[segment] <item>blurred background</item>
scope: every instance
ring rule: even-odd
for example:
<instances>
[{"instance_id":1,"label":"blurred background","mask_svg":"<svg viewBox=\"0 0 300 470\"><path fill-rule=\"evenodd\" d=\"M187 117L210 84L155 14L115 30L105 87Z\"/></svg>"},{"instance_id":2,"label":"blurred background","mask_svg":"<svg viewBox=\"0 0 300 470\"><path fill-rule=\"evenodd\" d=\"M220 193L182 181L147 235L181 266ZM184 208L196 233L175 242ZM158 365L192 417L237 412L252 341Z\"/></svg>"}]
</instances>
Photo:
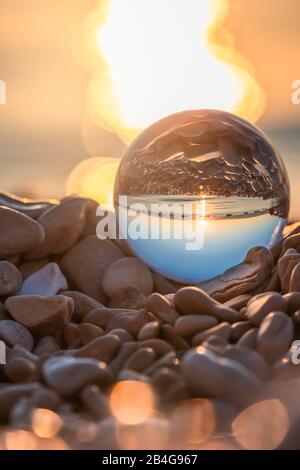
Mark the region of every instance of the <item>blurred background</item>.
<instances>
[{"instance_id":1,"label":"blurred background","mask_svg":"<svg viewBox=\"0 0 300 470\"><path fill-rule=\"evenodd\" d=\"M60 197L65 194L66 181L72 170L82 161L95 156L120 158L128 144L141 129L162 116L184 109L207 107L220 108L234 112L256 123L266 132L281 151L289 172L292 191L291 219L300 218L300 192L298 186L300 167L298 160L300 145L300 106L292 103L292 82L300 78L299 48L300 38L300 0L46 0L42 2L38 0L0 0L0 79L6 82L6 105L0 105L0 187L23 196L48 197ZM77 180L82 177L82 171L76 171Z\"/></svg>"}]
</instances>

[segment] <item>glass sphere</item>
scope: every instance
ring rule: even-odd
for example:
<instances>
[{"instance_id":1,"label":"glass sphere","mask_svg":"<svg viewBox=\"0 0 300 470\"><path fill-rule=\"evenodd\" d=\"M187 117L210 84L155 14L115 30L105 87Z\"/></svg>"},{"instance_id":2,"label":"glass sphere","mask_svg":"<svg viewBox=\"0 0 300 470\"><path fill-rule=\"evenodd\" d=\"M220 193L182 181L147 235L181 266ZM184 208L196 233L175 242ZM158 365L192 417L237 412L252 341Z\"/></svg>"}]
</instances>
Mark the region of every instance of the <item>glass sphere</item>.
<instances>
[{"instance_id":1,"label":"glass sphere","mask_svg":"<svg viewBox=\"0 0 300 470\"><path fill-rule=\"evenodd\" d=\"M286 170L279 154L264 134L256 127L241 118L226 112L214 110L196 110L177 113L155 123L141 133L130 146L121 161L115 182L114 201L121 234L128 242L134 253L152 268L169 278L183 282L197 282L214 277L243 260L248 250L256 246L270 247L277 242L287 221L289 206L289 185Z\"/></svg>"}]
</instances>

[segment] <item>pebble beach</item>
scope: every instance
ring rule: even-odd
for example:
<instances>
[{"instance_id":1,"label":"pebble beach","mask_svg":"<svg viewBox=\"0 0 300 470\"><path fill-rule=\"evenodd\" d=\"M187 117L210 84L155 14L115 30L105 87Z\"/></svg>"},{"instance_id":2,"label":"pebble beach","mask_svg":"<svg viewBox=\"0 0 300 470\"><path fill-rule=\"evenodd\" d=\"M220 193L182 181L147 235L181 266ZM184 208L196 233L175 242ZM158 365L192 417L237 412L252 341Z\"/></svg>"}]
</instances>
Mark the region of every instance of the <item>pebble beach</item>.
<instances>
[{"instance_id":1,"label":"pebble beach","mask_svg":"<svg viewBox=\"0 0 300 470\"><path fill-rule=\"evenodd\" d=\"M300 373L294 341L300 338L300 225L287 226L283 239L270 250L264 247L255 247L249 251L243 262L210 281L191 286L175 283L154 272L133 255L125 240L101 240L96 237L97 201L71 195L59 201L28 201L2 193L0 212L0 340L5 346L5 361L0 366L0 447L6 449L251 449L299 448L298 437L300 417L297 401L300 385Z\"/></svg>"}]
</instances>

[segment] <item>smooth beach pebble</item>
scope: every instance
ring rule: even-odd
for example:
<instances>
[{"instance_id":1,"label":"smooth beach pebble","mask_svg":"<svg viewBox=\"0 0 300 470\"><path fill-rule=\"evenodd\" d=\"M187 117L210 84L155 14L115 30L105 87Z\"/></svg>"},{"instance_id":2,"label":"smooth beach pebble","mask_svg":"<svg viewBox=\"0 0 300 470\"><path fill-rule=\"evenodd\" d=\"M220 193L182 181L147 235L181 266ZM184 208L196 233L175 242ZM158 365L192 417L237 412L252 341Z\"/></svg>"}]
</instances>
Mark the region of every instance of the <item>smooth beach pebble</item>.
<instances>
[{"instance_id":1,"label":"smooth beach pebble","mask_svg":"<svg viewBox=\"0 0 300 470\"><path fill-rule=\"evenodd\" d=\"M236 361L246 367L262 380L267 380L270 376L271 370L268 364L263 356L258 352L254 350L237 345L229 345L222 351L222 356Z\"/></svg>"},{"instance_id":2,"label":"smooth beach pebble","mask_svg":"<svg viewBox=\"0 0 300 470\"><path fill-rule=\"evenodd\" d=\"M174 297L174 306L182 315L197 314L211 315L222 321L227 321L231 323L241 320L241 315L235 310L224 306L212 298L204 291L196 287L183 287L177 291Z\"/></svg>"},{"instance_id":3,"label":"smooth beach pebble","mask_svg":"<svg viewBox=\"0 0 300 470\"><path fill-rule=\"evenodd\" d=\"M157 338L152 338L150 339L141 341L138 343L139 347L149 347L153 349L156 353L158 357L164 356L164 355L174 351L174 347L164 340Z\"/></svg>"},{"instance_id":4,"label":"smooth beach pebble","mask_svg":"<svg viewBox=\"0 0 300 470\"><path fill-rule=\"evenodd\" d=\"M108 297L112 298L120 289L131 286L137 286L145 295L149 295L153 289L153 282L152 275L148 267L136 258L132 257L124 257L124 258L117 260L108 267L105 272L102 279L102 286L104 291Z\"/></svg>"},{"instance_id":5,"label":"smooth beach pebble","mask_svg":"<svg viewBox=\"0 0 300 470\"><path fill-rule=\"evenodd\" d=\"M19 264L18 268L20 271L23 277L23 279L25 279L29 276L35 272L40 270L41 269L49 263L49 259L47 258L43 258L41 259L29 261L23 261Z\"/></svg>"},{"instance_id":6,"label":"smooth beach pebble","mask_svg":"<svg viewBox=\"0 0 300 470\"><path fill-rule=\"evenodd\" d=\"M6 377L7 377L9 381L14 383L31 381L34 376L36 368L35 362L29 360L25 358L20 357L10 360L4 367L4 373Z\"/></svg>"},{"instance_id":7,"label":"smooth beach pebble","mask_svg":"<svg viewBox=\"0 0 300 470\"><path fill-rule=\"evenodd\" d=\"M60 348L56 340L51 336L43 336L37 343L35 347L33 352L38 356L41 356L47 354L51 354L59 350Z\"/></svg>"},{"instance_id":8,"label":"smooth beach pebble","mask_svg":"<svg viewBox=\"0 0 300 470\"><path fill-rule=\"evenodd\" d=\"M86 385L93 384L103 385L108 383L110 379L110 375L106 368L105 364L94 359L88 358L58 357L54 357L45 361L43 365L43 376L46 384L52 389L62 396L69 396L80 392Z\"/></svg>"},{"instance_id":9,"label":"smooth beach pebble","mask_svg":"<svg viewBox=\"0 0 300 470\"><path fill-rule=\"evenodd\" d=\"M103 306L101 303L92 298L87 295L77 291L62 291L61 294L66 296L72 298L74 303L74 312L73 316L74 320L80 322L88 313L97 308L102 308Z\"/></svg>"},{"instance_id":10,"label":"smooth beach pebble","mask_svg":"<svg viewBox=\"0 0 300 470\"><path fill-rule=\"evenodd\" d=\"M80 341L83 345L84 345L90 342L96 338L102 336L104 333L104 329L95 325L87 323L83 323L78 326L77 334Z\"/></svg>"},{"instance_id":11,"label":"smooth beach pebble","mask_svg":"<svg viewBox=\"0 0 300 470\"><path fill-rule=\"evenodd\" d=\"M142 372L148 367L155 361L156 357L155 351L151 348L145 348L145 347L139 349L135 351L125 363L123 368L133 370L137 372Z\"/></svg>"},{"instance_id":12,"label":"smooth beach pebble","mask_svg":"<svg viewBox=\"0 0 300 470\"><path fill-rule=\"evenodd\" d=\"M160 320L165 323L172 325L174 325L179 316L178 312L173 308L169 300L161 294L157 293L152 293L147 299L146 304L146 308L156 316Z\"/></svg>"},{"instance_id":13,"label":"smooth beach pebble","mask_svg":"<svg viewBox=\"0 0 300 470\"><path fill-rule=\"evenodd\" d=\"M250 321L254 325L258 326L262 321L269 313L273 311L278 310L284 311L286 307L286 303L282 295L276 292L266 292L268 293L259 294L255 296L248 302L246 311L245 315L246 319Z\"/></svg>"},{"instance_id":14,"label":"smooth beach pebble","mask_svg":"<svg viewBox=\"0 0 300 470\"><path fill-rule=\"evenodd\" d=\"M165 324L161 326L161 337L174 347L176 351L183 351L189 349L189 344L185 339L181 337L173 326L168 324Z\"/></svg>"},{"instance_id":15,"label":"smooth beach pebble","mask_svg":"<svg viewBox=\"0 0 300 470\"><path fill-rule=\"evenodd\" d=\"M274 360L278 359L280 356L290 348L293 339L294 329L292 319L282 312L278 311L269 314L262 322L259 329L257 339L257 348L267 359Z\"/></svg>"},{"instance_id":16,"label":"smooth beach pebble","mask_svg":"<svg viewBox=\"0 0 300 470\"><path fill-rule=\"evenodd\" d=\"M79 349L72 351L72 354L76 357L87 357L99 360L105 363L109 363L116 354L120 348L121 342L118 336L112 335L107 335L100 337L93 340Z\"/></svg>"},{"instance_id":17,"label":"smooth beach pebble","mask_svg":"<svg viewBox=\"0 0 300 470\"><path fill-rule=\"evenodd\" d=\"M134 341L134 339L132 335L127 331L121 328L117 328L115 329L111 330L105 334L108 335L115 335L120 339L121 343L129 342Z\"/></svg>"},{"instance_id":18,"label":"smooth beach pebble","mask_svg":"<svg viewBox=\"0 0 300 470\"><path fill-rule=\"evenodd\" d=\"M248 369L236 361L218 356L204 347L201 346L196 349L189 351L183 356L180 367L181 372L193 394L199 397L207 397L224 399L233 405L244 406L251 402L259 392L262 386L262 382Z\"/></svg>"},{"instance_id":19,"label":"smooth beach pebble","mask_svg":"<svg viewBox=\"0 0 300 470\"><path fill-rule=\"evenodd\" d=\"M45 237L45 233L43 228L39 223L23 214L12 209L0 205L0 226L3 228L0 233L0 256L1 258L9 256L13 254L24 253L40 245L43 241Z\"/></svg>"},{"instance_id":20,"label":"smooth beach pebble","mask_svg":"<svg viewBox=\"0 0 300 470\"><path fill-rule=\"evenodd\" d=\"M59 291L64 290L68 288L67 282L59 267L56 263L50 263L45 266L39 270L28 276L23 283L21 290L18 293L18 295L28 295L51 296L56 295Z\"/></svg>"},{"instance_id":21,"label":"smooth beach pebble","mask_svg":"<svg viewBox=\"0 0 300 470\"><path fill-rule=\"evenodd\" d=\"M109 307L114 308L139 309L144 308L146 301L146 297L140 289L136 286L129 286L120 289L111 299L109 303Z\"/></svg>"},{"instance_id":22,"label":"smooth beach pebble","mask_svg":"<svg viewBox=\"0 0 300 470\"><path fill-rule=\"evenodd\" d=\"M155 338L159 336L160 327L160 323L157 321L152 321L150 322L145 324L140 330L137 337L139 341L147 340L148 339Z\"/></svg>"},{"instance_id":23,"label":"smooth beach pebble","mask_svg":"<svg viewBox=\"0 0 300 470\"><path fill-rule=\"evenodd\" d=\"M4 341L7 345L12 346L18 345L30 351L32 350L34 343L33 337L32 336L28 329L23 326L19 323L13 320L0 320L0 339Z\"/></svg>"},{"instance_id":24,"label":"smooth beach pebble","mask_svg":"<svg viewBox=\"0 0 300 470\"><path fill-rule=\"evenodd\" d=\"M292 315L296 310L300 309L300 292L291 292L284 295L283 298L286 304L286 312L290 315Z\"/></svg>"},{"instance_id":25,"label":"smooth beach pebble","mask_svg":"<svg viewBox=\"0 0 300 470\"><path fill-rule=\"evenodd\" d=\"M86 323L90 323L98 326L104 329L106 329L112 319L116 317L119 314L133 314L137 312L136 310L121 309L101 307L91 311L83 318L82 322Z\"/></svg>"},{"instance_id":26,"label":"smooth beach pebble","mask_svg":"<svg viewBox=\"0 0 300 470\"><path fill-rule=\"evenodd\" d=\"M146 311L142 309L138 311L134 311L134 313L121 313L115 316L108 324L107 329L109 331L116 328L121 328L126 330L132 334L133 336L137 336L138 333L143 326L147 323L148 319L148 315Z\"/></svg>"},{"instance_id":27,"label":"smooth beach pebble","mask_svg":"<svg viewBox=\"0 0 300 470\"><path fill-rule=\"evenodd\" d=\"M191 345L194 346L198 346L203 343L204 339L205 340L212 335L214 335L223 339L226 341L228 341L231 335L231 326L228 322L223 322L213 327L201 332L194 335L191 341Z\"/></svg>"},{"instance_id":28,"label":"smooth beach pebble","mask_svg":"<svg viewBox=\"0 0 300 470\"><path fill-rule=\"evenodd\" d=\"M74 304L71 298L61 295L46 297L30 295L28 296L15 296L7 299L5 305L7 309L14 319L35 333L40 335L51 334L63 327L70 322L74 309Z\"/></svg>"},{"instance_id":29,"label":"smooth beach pebble","mask_svg":"<svg viewBox=\"0 0 300 470\"><path fill-rule=\"evenodd\" d=\"M175 329L178 334L182 336L192 336L197 333L205 330L217 325L218 321L215 317L209 315L205 315L186 315L179 317L175 324Z\"/></svg>"},{"instance_id":30,"label":"smooth beach pebble","mask_svg":"<svg viewBox=\"0 0 300 470\"><path fill-rule=\"evenodd\" d=\"M102 303L106 301L106 296L102 288L102 277L107 267L115 261L123 257L123 252L110 240L101 240L94 236L89 236L76 243L62 258L60 262L60 266L70 285L76 290L78 290L85 294Z\"/></svg>"},{"instance_id":31,"label":"smooth beach pebble","mask_svg":"<svg viewBox=\"0 0 300 470\"><path fill-rule=\"evenodd\" d=\"M50 255L63 253L72 247L79 238L84 227L86 215L87 203L86 199L76 197L64 200L59 204L51 208L42 214L38 219L38 221L43 228L45 233L45 237L43 243L37 248L29 252L26 256L27 259L36 259L46 257Z\"/></svg>"},{"instance_id":32,"label":"smooth beach pebble","mask_svg":"<svg viewBox=\"0 0 300 470\"><path fill-rule=\"evenodd\" d=\"M252 328L249 330L241 336L237 343L238 345L249 349L253 349L255 350L257 346L257 342L258 328Z\"/></svg>"},{"instance_id":33,"label":"smooth beach pebble","mask_svg":"<svg viewBox=\"0 0 300 470\"><path fill-rule=\"evenodd\" d=\"M230 340L235 343L236 342L248 331L253 328L253 324L249 321L241 321L233 324L232 323L231 330L231 335Z\"/></svg>"},{"instance_id":34,"label":"smooth beach pebble","mask_svg":"<svg viewBox=\"0 0 300 470\"><path fill-rule=\"evenodd\" d=\"M21 274L17 267L16 267L11 263L7 261L0 261L0 296L4 296L13 294L19 291L22 285L23 279Z\"/></svg>"},{"instance_id":35,"label":"smooth beach pebble","mask_svg":"<svg viewBox=\"0 0 300 470\"><path fill-rule=\"evenodd\" d=\"M291 274L294 268L300 261L300 254L296 252L294 253L290 253L289 250L279 259L278 264L278 275L280 280L282 293L286 293L289 292Z\"/></svg>"},{"instance_id":36,"label":"smooth beach pebble","mask_svg":"<svg viewBox=\"0 0 300 470\"><path fill-rule=\"evenodd\" d=\"M97 420L102 420L110 416L110 410L109 403L105 395L97 385L87 385L82 391L80 397L83 404L88 412Z\"/></svg>"},{"instance_id":37,"label":"smooth beach pebble","mask_svg":"<svg viewBox=\"0 0 300 470\"><path fill-rule=\"evenodd\" d=\"M30 402L34 409L35 408L39 408L53 410L53 411L57 410L57 409L61 403L61 399L60 397L55 391L43 386L40 387L40 388L33 392L31 396L30 397Z\"/></svg>"},{"instance_id":38,"label":"smooth beach pebble","mask_svg":"<svg viewBox=\"0 0 300 470\"><path fill-rule=\"evenodd\" d=\"M296 265L292 271L290 279L289 288L289 292L300 291L300 260Z\"/></svg>"},{"instance_id":39,"label":"smooth beach pebble","mask_svg":"<svg viewBox=\"0 0 300 470\"><path fill-rule=\"evenodd\" d=\"M226 307L239 311L241 310L241 308L245 307L250 299L251 299L251 295L249 294L244 294L233 298L223 304Z\"/></svg>"},{"instance_id":40,"label":"smooth beach pebble","mask_svg":"<svg viewBox=\"0 0 300 470\"><path fill-rule=\"evenodd\" d=\"M21 398L28 397L39 389L41 385L37 383L33 383L23 384L11 384L5 385L0 388L0 420L6 420L9 416L10 412L13 407Z\"/></svg>"}]
</instances>

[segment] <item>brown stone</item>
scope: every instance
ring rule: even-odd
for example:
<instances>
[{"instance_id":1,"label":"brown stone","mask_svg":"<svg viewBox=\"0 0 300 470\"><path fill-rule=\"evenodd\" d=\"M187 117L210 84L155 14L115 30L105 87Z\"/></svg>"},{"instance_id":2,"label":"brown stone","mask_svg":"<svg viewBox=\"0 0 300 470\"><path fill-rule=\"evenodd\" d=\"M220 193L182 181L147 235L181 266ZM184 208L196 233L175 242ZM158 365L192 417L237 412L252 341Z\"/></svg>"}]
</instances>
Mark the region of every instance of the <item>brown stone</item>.
<instances>
[{"instance_id":1,"label":"brown stone","mask_svg":"<svg viewBox=\"0 0 300 470\"><path fill-rule=\"evenodd\" d=\"M43 227L36 221L21 213L7 207L0 206L0 225L2 229L0 233L0 258L4 258L14 254L24 253L37 247L43 242L45 235Z\"/></svg>"},{"instance_id":2,"label":"brown stone","mask_svg":"<svg viewBox=\"0 0 300 470\"><path fill-rule=\"evenodd\" d=\"M17 267L16 267L11 263L7 261L0 261L0 296L5 296L14 294L20 290L22 285L23 279L21 274Z\"/></svg>"},{"instance_id":3,"label":"brown stone","mask_svg":"<svg viewBox=\"0 0 300 470\"><path fill-rule=\"evenodd\" d=\"M112 263L106 270L102 279L102 287L107 296L111 298L121 289L132 286L138 287L145 295L149 295L153 289L153 281L151 273L148 267L136 258L132 257L124 257Z\"/></svg>"},{"instance_id":4,"label":"brown stone","mask_svg":"<svg viewBox=\"0 0 300 470\"><path fill-rule=\"evenodd\" d=\"M121 250L110 240L100 240L95 236L90 236L80 241L67 252L62 258L60 264L62 270L71 286L76 290L78 290L85 294L102 303L105 303L107 298L102 288L102 278L105 271L108 266L118 259L124 256Z\"/></svg>"},{"instance_id":5,"label":"brown stone","mask_svg":"<svg viewBox=\"0 0 300 470\"><path fill-rule=\"evenodd\" d=\"M35 296L28 296L17 296L8 298L5 304L7 309L14 319L35 333L40 335L51 334L63 327L70 322L74 309L74 304L72 299L68 297L60 295L47 297Z\"/></svg>"},{"instance_id":6,"label":"brown stone","mask_svg":"<svg viewBox=\"0 0 300 470\"><path fill-rule=\"evenodd\" d=\"M86 218L87 204L87 200L83 198L78 198L76 197L67 199L43 213L38 219L45 232L45 239L41 245L26 255L26 259L36 259L46 257L50 255L59 254L63 253L70 249L79 238L83 230Z\"/></svg>"}]
</instances>

